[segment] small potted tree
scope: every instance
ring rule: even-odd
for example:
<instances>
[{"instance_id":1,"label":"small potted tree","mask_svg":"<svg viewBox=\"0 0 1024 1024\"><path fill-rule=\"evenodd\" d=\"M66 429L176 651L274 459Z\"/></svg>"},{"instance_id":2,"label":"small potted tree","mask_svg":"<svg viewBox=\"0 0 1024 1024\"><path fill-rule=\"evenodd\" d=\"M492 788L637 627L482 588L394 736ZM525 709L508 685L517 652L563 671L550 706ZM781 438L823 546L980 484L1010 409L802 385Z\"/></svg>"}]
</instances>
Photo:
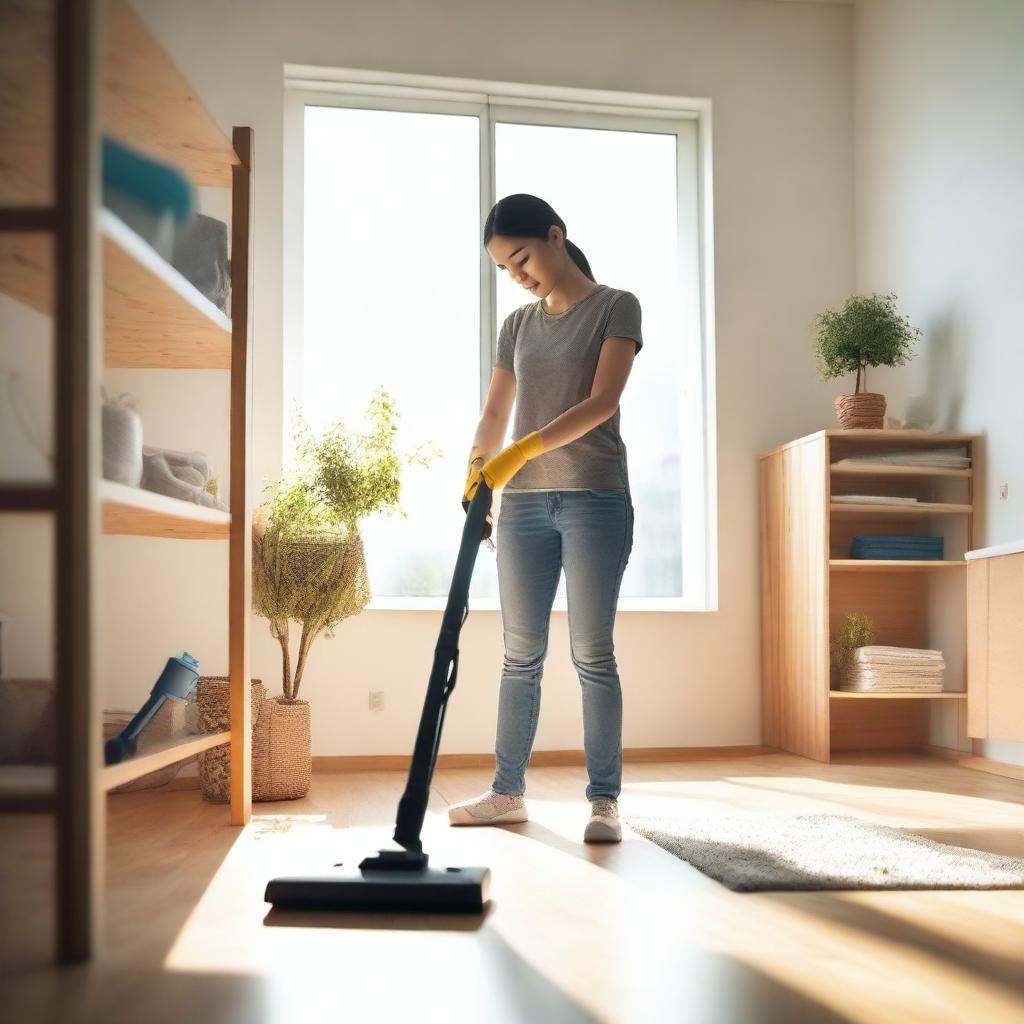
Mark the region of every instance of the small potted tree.
<instances>
[{"instance_id":1,"label":"small potted tree","mask_svg":"<svg viewBox=\"0 0 1024 1024\"><path fill-rule=\"evenodd\" d=\"M399 504L402 458L393 450L397 414L387 392L380 390L372 399L367 415L374 427L368 434L350 433L339 420L317 437L297 412L295 419L296 458L288 471L265 489L270 495L253 516L253 608L269 621L270 631L282 648L282 694L267 700L254 741L254 798L268 800L298 798L308 791L311 771L310 704L298 697L312 644L322 634L332 638L334 628L344 619L361 611L372 598L358 523L361 518L380 511L407 513ZM302 627L293 673L290 638L291 622ZM420 447L405 460L428 466L430 456Z\"/></svg>"},{"instance_id":2,"label":"small potted tree","mask_svg":"<svg viewBox=\"0 0 1024 1024\"><path fill-rule=\"evenodd\" d=\"M820 376L826 380L856 372L855 390L852 395L839 395L834 400L839 424L845 429L883 427L886 404L884 395L867 391L866 373L868 367L904 365L913 353L913 343L921 334L920 330L911 326L906 318L899 316L895 306L896 295L851 296L839 312L827 311L818 315L815 348Z\"/></svg>"}]
</instances>

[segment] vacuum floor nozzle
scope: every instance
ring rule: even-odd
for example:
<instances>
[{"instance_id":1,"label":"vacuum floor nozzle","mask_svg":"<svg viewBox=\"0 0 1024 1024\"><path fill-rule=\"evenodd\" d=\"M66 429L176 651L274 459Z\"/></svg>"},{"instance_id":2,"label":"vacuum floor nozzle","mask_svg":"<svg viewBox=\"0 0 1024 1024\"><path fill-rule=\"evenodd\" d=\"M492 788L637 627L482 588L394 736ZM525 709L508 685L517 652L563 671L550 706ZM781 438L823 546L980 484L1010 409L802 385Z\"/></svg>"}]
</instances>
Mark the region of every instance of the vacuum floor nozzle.
<instances>
[{"instance_id":1,"label":"vacuum floor nozzle","mask_svg":"<svg viewBox=\"0 0 1024 1024\"><path fill-rule=\"evenodd\" d=\"M280 910L404 912L481 913L489 896L490 869L486 867L459 867L437 868L427 867L416 871L374 870L350 870L319 876L274 878L267 884L264 899Z\"/></svg>"}]
</instances>

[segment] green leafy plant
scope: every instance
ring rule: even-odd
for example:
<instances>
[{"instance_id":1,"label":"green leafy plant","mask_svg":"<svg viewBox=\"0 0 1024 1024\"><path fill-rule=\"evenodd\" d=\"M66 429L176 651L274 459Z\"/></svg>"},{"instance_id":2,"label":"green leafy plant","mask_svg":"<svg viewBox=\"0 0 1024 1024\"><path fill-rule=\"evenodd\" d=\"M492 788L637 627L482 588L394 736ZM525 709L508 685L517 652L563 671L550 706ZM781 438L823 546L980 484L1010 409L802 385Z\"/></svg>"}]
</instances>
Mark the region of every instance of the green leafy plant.
<instances>
[{"instance_id":1,"label":"green leafy plant","mask_svg":"<svg viewBox=\"0 0 1024 1024\"><path fill-rule=\"evenodd\" d=\"M400 505L402 463L428 465L433 458L444 453L436 446L428 450L426 443L404 458L394 450L398 414L388 393L381 388L373 397L366 415L372 426L367 433L349 432L341 419L316 435L297 409L294 417L295 459L286 472L263 490L269 496L255 512L252 537L254 610L269 621L270 631L282 646L282 690L286 700L296 700L311 645L322 632L329 638L341 620L364 609L371 596L358 523L361 518L380 512L408 514ZM298 657L293 678L289 646L289 623L294 621L302 626Z\"/></svg>"},{"instance_id":2,"label":"green leafy plant","mask_svg":"<svg viewBox=\"0 0 1024 1024\"><path fill-rule=\"evenodd\" d=\"M851 296L839 312L827 310L816 317L817 333L814 344L819 374L825 380L856 372L855 394L867 390L866 371L868 367L904 365L913 353L913 344L921 335L920 329L911 326L908 320L896 311L896 294Z\"/></svg>"},{"instance_id":3,"label":"green leafy plant","mask_svg":"<svg viewBox=\"0 0 1024 1024\"><path fill-rule=\"evenodd\" d=\"M873 622L870 617L862 613L852 612L847 615L844 628L841 632L832 636L830 643L831 663L841 673L845 672L852 660L854 651L860 647L874 644Z\"/></svg>"}]
</instances>

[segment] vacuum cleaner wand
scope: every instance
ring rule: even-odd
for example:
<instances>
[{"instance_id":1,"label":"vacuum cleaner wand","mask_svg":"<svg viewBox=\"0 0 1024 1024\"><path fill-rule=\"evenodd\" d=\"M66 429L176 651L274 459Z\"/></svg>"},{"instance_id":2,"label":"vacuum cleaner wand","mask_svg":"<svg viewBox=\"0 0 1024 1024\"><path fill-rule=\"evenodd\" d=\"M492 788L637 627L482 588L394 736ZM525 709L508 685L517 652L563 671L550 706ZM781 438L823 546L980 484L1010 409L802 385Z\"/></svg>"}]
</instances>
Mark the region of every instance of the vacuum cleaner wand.
<instances>
[{"instance_id":1,"label":"vacuum cleaner wand","mask_svg":"<svg viewBox=\"0 0 1024 1024\"><path fill-rule=\"evenodd\" d=\"M427 807L431 782L440 744L447 701L456 684L459 658L458 639L468 613L468 592L486 518L491 506L492 490L482 478L472 501L468 505L461 543L438 639L405 790L399 802L393 839L412 854L422 854L420 835ZM402 855L382 850L381 855L389 866L403 862ZM363 863L370 867L384 867L384 862L370 857ZM412 865L421 864L420 858L411 857L406 860Z\"/></svg>"},{"instance_id":2,"label":"vacuum cleaner wand","mask_svg":"<svg viewBox=\"0 0 1024 1024\"><path fill-rule=\"evenodd\" d=\"M438 639L405 790L399 802L393 838L402 850L383 850L360 861L358 876L350 872L309 878L278 878L268 881L264 899L280 909L327 910L453 911L480 912L488 895L490 872L487 867L430 868L420 838L442 732L447 702L457 681L459 635L468 613L469 586L492 500L492 489L481 479L471 502L464 502L466 515L460 547Z\"/></svg>"}]
</instances>

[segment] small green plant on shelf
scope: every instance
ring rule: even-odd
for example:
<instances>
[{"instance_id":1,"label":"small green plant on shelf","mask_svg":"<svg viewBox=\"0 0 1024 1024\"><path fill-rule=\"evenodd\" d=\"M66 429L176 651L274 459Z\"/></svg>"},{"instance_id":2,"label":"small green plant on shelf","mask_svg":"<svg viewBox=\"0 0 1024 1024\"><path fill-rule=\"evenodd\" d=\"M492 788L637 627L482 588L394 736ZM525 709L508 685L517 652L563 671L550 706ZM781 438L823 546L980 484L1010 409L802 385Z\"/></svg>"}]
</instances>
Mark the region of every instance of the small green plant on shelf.
<instances>
[{"instance_id":1,"label":"small green plant on shelf","mask_svg":"<svg viewBox=\"0 0 1024 1024\"><path fill-rule=\"evenodd\" d=\"M847 615L844 629L831 637L830 645L831 663L841 677L847 672L852 662L854 652L857 648L874 644L873 621L867 614L852 612Z\"/></svg>"},{"instance_id":2,"label":"small green plant on shelf","mask_svg":"<svg viewBox=\"0 0 1024 1024\"><path fill-rule=\"evenodd\" d=\"M884 422L885 396L867 391L866 375L868 367L905 365L913 354L913 344L921 335L920 329L914 327L896 310L896 294L890 294L852 295L839 312L827 310L816 317L817 332L814 343L819 375L824 381L856 372L854 394L836 396L835 405L841 427L881 428Z\"/></svg>"}]
</instances>

